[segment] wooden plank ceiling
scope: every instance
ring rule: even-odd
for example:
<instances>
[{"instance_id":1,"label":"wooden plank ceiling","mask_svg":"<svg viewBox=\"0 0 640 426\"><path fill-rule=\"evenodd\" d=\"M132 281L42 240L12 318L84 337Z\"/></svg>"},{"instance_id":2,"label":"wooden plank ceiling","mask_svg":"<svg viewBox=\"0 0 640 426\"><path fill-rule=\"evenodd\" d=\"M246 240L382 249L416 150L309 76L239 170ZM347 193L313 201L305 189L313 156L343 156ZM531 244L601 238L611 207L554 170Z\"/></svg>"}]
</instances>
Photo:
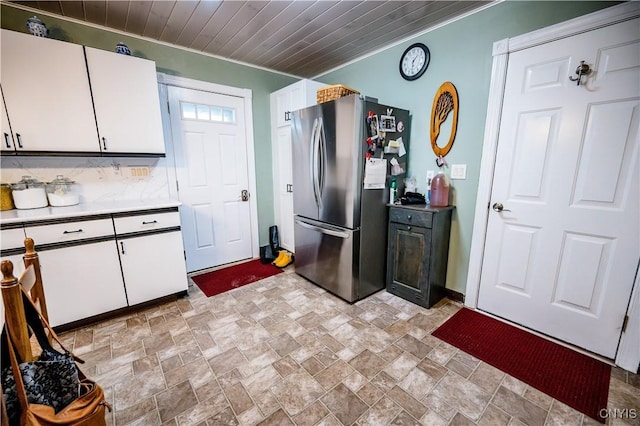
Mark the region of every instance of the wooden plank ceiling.
<instances>
[{"instance_id":1,"label":"wooden plank ceiling","mask_svg":"<svg viewBox=\"0 0 640 426\"><path fill-rule=\"evenodd\" d=\"M26 7L72 18L128 33L302 77L312 77L462 14L486 5L489 1L403 1L397 0L383 1L283 0L269 1L207 0L153 1L85 0L81 1L8 1ZM40 17L46 24L46 14Z\"/></svg>"}]
</instances>

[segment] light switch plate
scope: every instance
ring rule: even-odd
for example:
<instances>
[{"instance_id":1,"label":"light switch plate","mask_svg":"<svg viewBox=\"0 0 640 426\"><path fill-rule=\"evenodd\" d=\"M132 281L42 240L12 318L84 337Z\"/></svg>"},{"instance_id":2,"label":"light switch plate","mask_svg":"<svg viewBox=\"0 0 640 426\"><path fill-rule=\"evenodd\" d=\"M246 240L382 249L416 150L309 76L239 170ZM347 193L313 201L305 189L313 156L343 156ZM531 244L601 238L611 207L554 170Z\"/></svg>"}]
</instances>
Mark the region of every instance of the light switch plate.
<instances>
[{"instance_id":1,"label":"light switch plate","mask_svg":"<svg viewBox=\"0 0 640 426\"><path fill-rule=\"evenodd\" d=\"M465 164L452 164L451 167L451 176L450 174L451 179L459 179L461 180L466 179L466 173L467 165Z\"/></svg>"}]
</instances>

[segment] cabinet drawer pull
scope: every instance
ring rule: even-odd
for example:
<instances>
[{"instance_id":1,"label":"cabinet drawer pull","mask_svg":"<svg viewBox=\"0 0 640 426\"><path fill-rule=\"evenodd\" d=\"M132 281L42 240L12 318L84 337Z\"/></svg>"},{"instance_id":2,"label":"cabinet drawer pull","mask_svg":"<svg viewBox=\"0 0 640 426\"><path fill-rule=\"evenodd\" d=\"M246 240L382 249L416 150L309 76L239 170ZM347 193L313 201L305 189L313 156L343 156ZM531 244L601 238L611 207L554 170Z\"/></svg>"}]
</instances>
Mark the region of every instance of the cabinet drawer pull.
<instances>
[{"instance_id":1,"label":"cabinet drawer pull","mask_svg":"<svg viewBox=\"0 0 640 426\"><path fill-rule=\"evenodd\" d=\"M407 226L407 230L411 231L410 230L413 228L411 226Z\"/></svg>"},{"instance_id":2,"label":"cabinet drawer pull","mask_svg":"<svg viewBox=\"0 0 640 426\"><path fill-rule=\"evenodd\" d=\"M21 137L22 136L18 133L16 133L16 137L19 148L23 148Z\"/></svg>"},{"instance_id":3,"label":"cabinet drawer pull","mask_svg":"<svg viewBox=\"0 0 640 426\"><path fill-rule=\"evenodd\" d=\"M120 242L121 250L121 254L124 254L122 255L126 254L125 251L125 249L124 242Z\"/></svg>"},{"instance_id":4,"label":"cabinet drawer pull","mask_svg":"<svg viewBox=\"0 0 640 426\"><path fill-rule=\"evenodd\" d=\"M77 229L79 230L71 231L64 231L63 234L69 234L80 233L84 232L83 229Z\"/></svg>"},{"instance_id":5,"label":"cabinet drawer pull","mask_svg":"<svg viewBox=\"0 0 640 426\"><path fill-rule=\"evenodd\" d=\"M4 135L5 143L7 148L11 148L11 146L9 138L9 134L5 132Z\"/></svg>"},{"instance_id":6,"label":"cabinet drawer pull","mask_svg":"<svg viewBox=\"0 0 640 426\"><path fill-rule=\"evenodd\" d=\"M143 221L142 223L143 225L152 224L158 223L157 220L152 220L154 221Z\"/></svg>"},{"instance_id":7,"label":"cabinet drawer pull","mask_svg":"<svg viewBox=\"0 0 640 426\"><path fill-rule=\"evenodd\" d=\"M412 216L410 215L408 215L407 218L410 222L412 218Z\"/></svg>"},{"instance_id":8,"label":"cabinet drawer pull","mask_svg":"<svg viewBox=\"0 0 640 426\"><path fill-rule=\"evenodd\" d=\"M100 138L102 139L103 146L103 150L107 150L107 141L105 137Z\"/></svg>"}]
</instances>

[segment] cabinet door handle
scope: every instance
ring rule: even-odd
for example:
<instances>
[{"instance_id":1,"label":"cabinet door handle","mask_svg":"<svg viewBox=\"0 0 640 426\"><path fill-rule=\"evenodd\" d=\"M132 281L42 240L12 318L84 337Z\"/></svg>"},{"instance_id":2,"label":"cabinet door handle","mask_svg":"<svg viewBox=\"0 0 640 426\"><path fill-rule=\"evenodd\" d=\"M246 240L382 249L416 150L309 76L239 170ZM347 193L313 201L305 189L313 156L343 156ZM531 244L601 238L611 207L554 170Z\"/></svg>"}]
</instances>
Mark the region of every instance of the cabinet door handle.
<instances>
[{"instance_id":1,"label":"cabinet door handle","mask_svg":"<svg viewBox=\"0 0 640 426\"><path fill-rule=\"evenodd\" d=\"M16 133L16 137L19 148L23 148L23 146L21 136L19 133Z\"/></svg>"},{"instance_id":2,"label":"cabinet door handle","mask_svg":"<svg viewBox=\"0 0 640 426\"><path fill-rule=\"evenodd\" d=\"M102 139L103 146L103 150L107 150L107 141L105 137L100 138Z\"/></svg>"},{"instance_id":3,"label":"cabinet door handle","mask_svg":"<svg viewBox=\"0 0 640 426\"><path fill-rule=\"evenodd\" d=\"M69 231L64 231L63 234L67 234L82 233L83 231L83 229L77 229L79 230Z\"/></svg>"},{"instance_id":4,"label":"cabinet door handle","mask_svg":"<svg viewBox=\"0 0 640 426\"><path fill-rule=\"evenodd\" d=\"M158 223L157 220L152 220L154 221L143 221L142 224L144 225Z\"/></svg>"},{"instance_id":5,"label":"cabinet door handle","mask_svg":"<svg viewBox=\"0 0 640 426\"><path fill-rule=\"evenodd\" d=\"M7 148L11 148L11 146L9 138L9 134L5 132L4 135L5 143Z\"/></svg>"},{"instance_id":6,"label":"cabinet door handle","mask_svg":"<svg viewBox=\"0 0 640 426\"><path fill-rule=\"evenodd\" d=\"M125 249L125 247L124 242L120 242L121 250L121 254L124 254L122 255L126 254Z\"/></svg>"}]
</instances>

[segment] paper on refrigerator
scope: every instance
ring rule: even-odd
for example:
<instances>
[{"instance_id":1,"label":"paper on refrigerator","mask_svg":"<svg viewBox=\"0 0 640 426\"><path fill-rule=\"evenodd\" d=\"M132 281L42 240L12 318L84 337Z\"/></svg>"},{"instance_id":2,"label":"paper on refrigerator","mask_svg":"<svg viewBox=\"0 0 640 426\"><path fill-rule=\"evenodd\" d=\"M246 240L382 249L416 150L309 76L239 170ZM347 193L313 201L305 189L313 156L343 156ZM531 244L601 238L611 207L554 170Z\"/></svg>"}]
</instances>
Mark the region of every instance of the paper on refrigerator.
<instances>
[{"instance_id":1,"label":"paper on refrigerator","mask_svg":"<svg viewBox=\"0 0 640 426\"><path fill-rule=\"evenodd\" d=\"M365 166L364 189L385 189L387 166L387 159L382 159L372 158L365 161Z\"/></svg>"}]
</instances>

